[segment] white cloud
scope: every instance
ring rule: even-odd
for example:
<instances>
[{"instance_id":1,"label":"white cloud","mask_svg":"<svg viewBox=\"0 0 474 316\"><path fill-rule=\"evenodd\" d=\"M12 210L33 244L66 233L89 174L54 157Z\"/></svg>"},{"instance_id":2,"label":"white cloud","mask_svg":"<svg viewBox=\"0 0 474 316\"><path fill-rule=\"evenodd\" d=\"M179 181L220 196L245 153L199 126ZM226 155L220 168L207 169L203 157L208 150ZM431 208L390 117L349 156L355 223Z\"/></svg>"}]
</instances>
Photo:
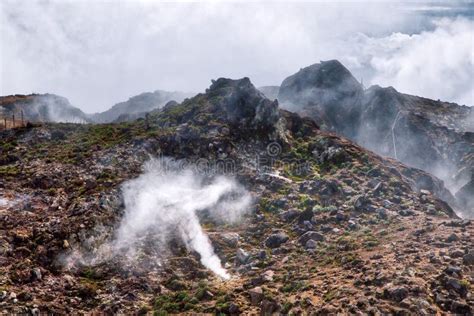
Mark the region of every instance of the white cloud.
<instances>
[{"instance_id":1,"label":"white cloud","mask_svg":"<svg viewBox=\"0 0 474 316\"><path fill-rule=\"evenodd\" d=\"M391 84L404 91L405 70L397 72L397 63L387 57L397 55L387 47L387 55L381 55L378 64L370 48L381 51L393 32L411 34L422 31L433 32L430 18L418 12L406 11L404 5L388 3L381 4L360 2L340 4L299 2L219 3L170 3L127 1L116 2L68 1L31 1L19 4L15 1L5 0L1 2L0 29L0 94L43 92L57 93L70 99L71 103L89 112L99 111L140 92L159 89L193 91L201 91L209 85L210 79L224 76L234 78L249 76L256 85L279 84L286 77L302 67L327 59L337 58L347 63L356 75L373 76L376 70L382 84ZM446 90L443 99L459 100L465 98L457 94L458 85L453 85L453 91ZM458 82L456 65L448 66L450 79ZM429 90L433 80L428 80L425 86L410 92L421 94ZM397 44L414 46L415 40L402 40ZM366 34L366 40L354 41L355 34ZM370 65L369 71L359 68L358 64ZM449 41L449 36L441 36L440 41ZM404 58L417 58L407 53ZM398 58L400 64L405 59Z\"/></svg>"},{"instance_id":2,"label":"white cloud","mask_svg":"<svg viewBox=\"0 0 474 316\"><path fill-rule=\"evenodd\" d=\"M378 38L370 37L360 34L352 40L351 44L359 52L358 56L348 60L349 67L364 69L372 84L391 85L395 87L400 91L427 97L446 100L468 105L474 105L474 21L459 18L454 20L450 19L442 19L435 21L436 28L431 31L426 31L413 35L394 33L389 36Z\"/></svg>"}]
</instances>

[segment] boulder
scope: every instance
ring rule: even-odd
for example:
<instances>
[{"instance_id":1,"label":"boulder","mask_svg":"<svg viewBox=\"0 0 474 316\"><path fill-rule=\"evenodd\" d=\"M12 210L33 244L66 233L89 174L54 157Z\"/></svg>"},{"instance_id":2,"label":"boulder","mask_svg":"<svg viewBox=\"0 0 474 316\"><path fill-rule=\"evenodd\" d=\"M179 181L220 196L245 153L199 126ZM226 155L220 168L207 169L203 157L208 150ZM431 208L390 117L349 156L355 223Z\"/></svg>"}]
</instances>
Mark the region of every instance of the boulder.
<instances>
[{"instance_id":1,"label":"boulder","mask_svg":"<svg viewBox=\"0 0 474 316\"><path fill-rule=\"evenodd\" d=\"M305 245L305 249L315 249L317 246L317 242L314 240L311 239L307 241Z\"/></svg>"},{"instance_id":2,"label":"boulder","mask_svg":"<svg viewBox=\"0 0 474 316\"><path fill-rule=\"evenodd\" d=\"M244 249L240 248L236 250L236 258L239 264L245 264L249 261L250 257L250 256Z\"/></svg>"},{"instance_id":3,"label":"boulder","mask_svg":"<svg viewBox=\"0 0 474 316\"><path fill-rule=\"evenodd\" d=\"M255 306L259 306L258 305L262 300L264 298L263 291L261 287L256 287L248 291L250 298L251 304Z\"/></svg>"},{"instance_id":4,"label":"boulder","mask_svg":"<svg viewBox=\"0 0 474 316\"><path fill-rule=\"evenodd\" d=\"M276 314L281 308L281 307L275 300L269 299L264 299L260 305L260 315L263 316L267 316Z\"/></svg>"},{"instance_id":5,"label":"boulder","mask_svg":"<svg viewBox=\"0 0 474 316\"><path fill-rule=\"evenodd\" d=\"M290 209L290 210L283 212L280 214L280 218L285 222L291 222L297 218L300 214L302 212L296 209Z\"/></svg>"},{"instance_id":6,"label":"boulder","mask_svg":"<svg viewBox=\"0 0 474 316\"><path fill-rule=\"evenodd\" d=\"M389 299L393 300L397 302L401 302L403 300L408 297L409 292L407 288L402 286L394 286L392 287L386 288L384 291L384 296Z\"/></svg>"},{"instance_id":7,"label":"boulder","mask_svg":"<svg viewBox=\"0 0 474 316\"><path fill-rule=\"evenodd\" d=\"M280 247L281 244L286 243L289 239L288 235L282 232L278 232L280 233L271 234L265 241L265 246L269 247L270 248L276 248Z\"/></svg>"},{"instance_id":8,"label":"boulder","mask_svg":"<svg viewBox=\"0 0 474 316\"><path fill-rule=\"evenodd\" d=\"M456 242L454 241L459 241L459 237L454 233L451 234L447 237L445 241L449 243Z\"/></svg>"},{"instance_id":9,"label":"boulder","mask_svg":"<svg viewBox=\"0 0 474 316\"><path fill-rule=\"evenodd\" d=\"M474 252L469 252L469 253L464 255L463 258L463 263L464 265L473 266L474 264Z\"/></svg>"},{"instance_id":10,"label":"boulder","mask_svg":"<svg viewBox=\"0 0 474 316\"><path fill-rule=\"evenodd\" d=\"M309 231L300 236L298 241L303 245L306 245L309 240L318 241L324 241L324 236L321 234L317 232L313 231Z\"/></svg>"}]
</instances>

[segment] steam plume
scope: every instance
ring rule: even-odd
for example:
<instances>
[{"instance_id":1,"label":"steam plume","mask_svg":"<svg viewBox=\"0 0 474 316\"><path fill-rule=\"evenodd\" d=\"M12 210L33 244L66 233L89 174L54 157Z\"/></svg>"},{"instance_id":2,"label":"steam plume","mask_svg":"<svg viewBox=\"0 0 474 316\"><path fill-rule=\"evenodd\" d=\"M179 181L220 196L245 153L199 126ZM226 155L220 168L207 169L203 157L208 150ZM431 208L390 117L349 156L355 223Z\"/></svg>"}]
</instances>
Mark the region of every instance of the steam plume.
<instances>
[{"instance_id":1,"label":"steam plume","mask_svg":"<svg viewBox=\"0 0 474 316\"><path fill-rule=\"evenodd\" d=\"M125 214L117 230L116 237L111 243L103 245L97 252L94 261L103 261L103 253L125 254L132 259L143 238L152 235L158 249L164 247L171 237L179 237L189 250L196 251L200 256L201 263L223 279L231 277L222 266L220 260L215 253L209 239L201 227L199 220L200 213L204 212L218 221L229 222L235 222L248 210L251 202L251 195L232 178L221 176L210 178L196 172L191 167L181 168L178 162L170 159L152 159L145 164L144 173L137 178L127 182L122 186L125 206Z\"/></svg>"}]
</instances>

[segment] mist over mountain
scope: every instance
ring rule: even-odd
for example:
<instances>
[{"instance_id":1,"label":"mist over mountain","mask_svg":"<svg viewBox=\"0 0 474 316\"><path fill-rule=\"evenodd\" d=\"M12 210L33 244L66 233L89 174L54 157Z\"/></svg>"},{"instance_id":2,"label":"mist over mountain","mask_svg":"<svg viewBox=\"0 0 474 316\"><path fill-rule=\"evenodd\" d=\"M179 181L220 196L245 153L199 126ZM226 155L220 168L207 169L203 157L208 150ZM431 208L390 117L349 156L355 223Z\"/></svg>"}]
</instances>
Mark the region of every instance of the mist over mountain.
<instances>
[{"instance_id":1,"label":"mist over mountain","mask_svg":"<svg viewBox=\"0 0 474 316\"><path fill-rule=\"evenodd\" d=\"M146 92L132 97L128 100L114 105L109 109L103 112L91 114L83 113L79 108L72 106L66 98L50 94L15 95L0 97L0 116L9 120L15 115L17 120L20 120L23 112L25 122L53 122L76 123L103 123L132 121L144 117L147 113L160 108L169 102L180 102L193 95L192 93L172 92L158 90L154 92Z\"/></svg>"},{"instance_id":2,"label":"mist over mountain","mask_svg":"<svg viewBox=\"0 0 474 316\"><path fill-rule=\"evenodd\" d=\"M42 93L51 93L67 96L71 103L86 113L102 112L112 105L145 91L153 91L157 88L168 91L204 91L210 78L223 76L234 78L249 76L257 86L278 85L295 70L322 60L337 59L350 69L357 79L367 85L391 86L406 93L468 105L474 105L472 87L473 75L472 37L474 25L472 20L473 4L465 1L433 2L406 1L396 2L387 1L347 2L343 5L330 1L254 2L242 4L233 2L203 3L183 2L162 4L152 1L137 5L132 1L126 1L111 9L109 2L77 1L29 1L27 6L18 6L15 1L5 0L0 3L1 58L0 95Z\"/></svg>"},{"instance_id":3,"label":"mist over mountain","mask_svg":"<svg viewBox=\"0 0 474 316\"><path fill-rule=\"evenodd\" d=\"M130 98L126 101L115 104L109 109L103 112L93 114L89 117L96 122L103 123L112 122L120 118L121 121L136 119L143 116L147 113L157 109L165 105L167 102L172 101L180 102L194 94L190 93L176 92L171 92L159 90L152 92L146 92Z\"/></svg>"},{"instance_id":4,"label":"mist over mountain","mask_svg":"<svg viewBox=\"0 0 474 316\"><path fill-rule=\"evenodd\" d=\"M2 314L29 315L470 315L474 313L474 109L473 3L461 1L437 2L333 2L257 2L59 1L18 1L0 0L0 149L0 305Z\"/></svg>"},{"instance_id":5,"label":"mist over mountain","mask_svg":"<svg viewBox=\"0 0 474 316\"><path fill-rule=\"evenodd\" d=\"M464 216L472 217L473 212L472 208L471 185L474 168L473 154L474 150L474 111L469 107L401 93L391 87L383 88L377 85L365 88L342 63L336 60L330 60L311 65L284 79L281 86L267 86L258 88L261 97L278 100L282 107L313 119L322 129L336 132L381 155L394 158L410 166L422 169L442 179L451 194L439 196L448 202ZM166 104L174 108L192 93L159 91L143 93L115 105L103 113L87 114L70 105L66 98L48 94L44 95L14 96L2 97L1 109L4 117L11 118L14 113L18 119L22 112L26 121L37 122L62 122L85 123L129 122L144 118L146 114L158 111ZM420 184L430 190L434 190L425 184ZM232 105L237 108L242 106Z\"/></svg>"},{"instance_id":6,"label":"mist over mountain","mask_svg":"<svg viewBox=\"0 0 474 316\"><path fill-rule=\"evenodd\" d=\"M310 117L316 121L322 128L336 132L352 139L361 145L382 155L393 157L408 165L425 170L444 180L447 186L454 194L470 180L474 168L472 157L474 150L473 108L401 93L391 87L372 86L366 90L340 61L333 60L322 62L302 69L284 80L279 90L278 99L284 107ZM472 217L473 211L462 202L464 210Z\"/></svg>"},{"instance_id":7,"label":"mist over mountain","mask_svg":"<svg viewBox=\"0 0 474 316\"><path fill-rule=\"evenodd\" d=\"M16 120L20 120L22 116L25 121L36 122L57 122L82 123L93 122L88 116L79 109L71 105L66 98L52 94L33 94L31 95L20 95L0 96L0 116L9 120L16 116Z\"/></svg>"}]
</instances>

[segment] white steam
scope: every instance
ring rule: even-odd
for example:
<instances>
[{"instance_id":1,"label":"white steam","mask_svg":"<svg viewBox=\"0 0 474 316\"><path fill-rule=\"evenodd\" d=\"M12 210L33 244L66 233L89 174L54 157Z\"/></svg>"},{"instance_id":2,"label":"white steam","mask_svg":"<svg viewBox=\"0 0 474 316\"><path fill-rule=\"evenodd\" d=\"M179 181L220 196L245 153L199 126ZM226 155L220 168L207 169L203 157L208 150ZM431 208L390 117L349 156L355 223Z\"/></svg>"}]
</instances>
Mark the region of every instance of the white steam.
<instances>
[{"instance_id":1,"label":"white steam","mask_svg":"<svg viewBox=\"0 0 474 316\"><path fill-rule=\"evenodd\" d=\"M414 34L396 32L386 37L373 37L359 33L348 42L357 53L351 57L341 59L348 68L356 73L363 72L368 82L384 86L393 86L399 91L406 93L447 101L451 101L470 106L474 105L474 55L474 21L464 18L451 19L445 18L432 21L435 29Z\"/></svg>"},{"instance_id":2,"label":"white steam","mask_svg":"<svg viewBox=\"0 0 474 316\"><path fill-rule=\"evenodd\" d=\"M46 94L47 95L41 95L34 98L32 103L25 107L26 117L36 121L61 122L64 123L75 123L82 124L87 123L86 115L80 110L72 106L66 98L58 96Z\"/></svg>"},{"instance_id":3,"label":"white steam","mask_svg":"<svg viewBox=\"0 0 474 316\"><path fill-rule=\"evenodd\" d=\"M243 1L230 3L194 1L169 2L155 1L120 1L119 6L110 1L27 1L18 6L18 1L2 0L0 6L0 94L48 92L66 96L76 105L86 112L98 112L133 95L156 89L190 91L201 91L207 88L210 78L226 77L233 78L250 77L257 86L280 84L284 78L301 68L323 60L338 59L351 70L358 79L363 77L365 83L392 85L400 91L469 104L470 89L466 86L472 81L472 76L465 76L471 70L467 53L472 52L472 28L464 23L449 24L457 17L460 1L442 2L452 10L444 10L423 1L423 7L410 1L387 2L333 1ZM425 13L430 7L437 16L449 17L447 24L433 26L433 16ZM470 17L472 13L463 11L462 15Z\"/></svg>"},{"instance_id":4,"label":"white steam","mask_svg":"<svg viewBox=\"0 0 474 316\"><path fill-rule=\"evenodd\" d=\"M163 249L171 238L179 237L189 250L197 252L203 265L225 280L230 276L222 266L220 260L214 251L210 241L200 224L199 217L205 214L217 221L228 222L235 222L250 209L251 195L231 177L218 176L211 179L194 171L191 167L181 168L179 163L170 159L153 159L146 163L144 173L137 178L126 182L123 186L123 195L125 206L125 213L117 231L116 236L112 242L101 247L96 254L95 262L104 260L103 253L126 254L128 258L133 259L143 240L148 236L153 236L154 246L158 249Z\"/></svg>"}]
</instances>

